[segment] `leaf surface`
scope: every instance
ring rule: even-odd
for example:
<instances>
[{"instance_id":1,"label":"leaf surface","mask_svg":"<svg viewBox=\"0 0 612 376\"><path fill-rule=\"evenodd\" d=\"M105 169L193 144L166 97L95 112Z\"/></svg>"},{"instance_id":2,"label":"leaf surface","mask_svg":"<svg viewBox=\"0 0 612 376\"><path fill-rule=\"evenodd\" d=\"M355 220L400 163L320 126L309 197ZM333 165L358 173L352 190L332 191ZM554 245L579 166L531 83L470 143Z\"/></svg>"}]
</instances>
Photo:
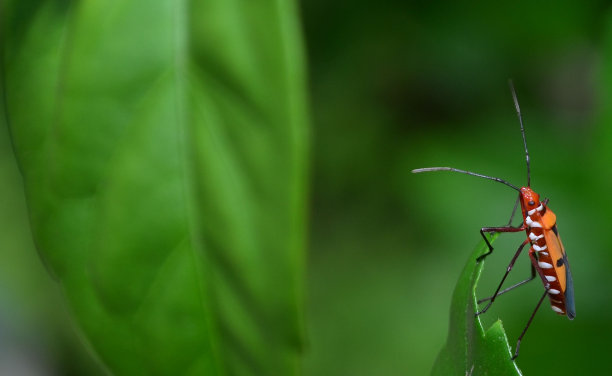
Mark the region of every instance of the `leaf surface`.
<instances>
[{"instance_id":1,"label":"leaf surface","mask_svg":"<svg viewBox=\"0 0 612 376\"><path fill-rule=\"evenodd\" d=\"M2 68L8 121L25 186L33 232L40 255L51 274L57 278L84 337L112 373L124 375L153 374L233 375L294 374L299 368L302 330L304 217L307 137L303 57L295 2L270 0L247 2L234 0L20 1L2 3Z\"/></svg>"},{"instance_id":2,"label":"leaf surface","mask_svg":"<svg viewBox=\"0 0 612 376\"><path fill-rule=\"evenodd\" d=\"M432 376L463 375L477 376L482 375L504 375L513 376L522 375L515 362L511 360L512 352L500 319L485 331L480 318L475 316L477 309L477 301L475 289L485 262L476 263L477 257L487 251L487 247L483 240L470 255L456 285L451 304L449 330L446 343L438 355L432 371ZM498 236L494 236L492 242Z\"/></svg>"}]
</instances>

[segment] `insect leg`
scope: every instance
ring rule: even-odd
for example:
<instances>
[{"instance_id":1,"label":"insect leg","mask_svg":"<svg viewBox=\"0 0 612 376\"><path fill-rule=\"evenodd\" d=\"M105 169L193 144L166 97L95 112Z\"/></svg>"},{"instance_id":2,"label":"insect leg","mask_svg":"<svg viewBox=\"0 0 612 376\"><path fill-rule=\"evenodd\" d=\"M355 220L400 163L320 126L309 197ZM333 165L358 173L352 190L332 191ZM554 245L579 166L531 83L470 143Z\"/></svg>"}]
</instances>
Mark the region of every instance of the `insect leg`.
<instances>
[{"instance_id":1,"label":"insect leg","mask_svg":"<svg viewBox=\"0 0 612 376\"><path fill-rule=\"evenodd\" d=\"M509 220L507 226L511 226L512 224L513 219L521 197L520 193L516 200L514 204L514 206Z\"/></svg>"},{"instance_id":2,"label":"insect leg","mask_svg":"<svg viewBox=\"0 0 612 376\"><path fill-rule=\"evenodd\" d=\"M522 339L529 327L531 323L548 292L549 287L547 286L546 285L546 289L536 306L524 329L518 339L514 355L513 354L512 360L516 359L518 357L520 346Z\"/></svg>"},{"instance_id":3,"label":"insect leg","mask_svg":"<svg viewBox=\"0 0 612 376\"><path fill-rule=\"evenodd\" d=\"M497 296L501 295L522 285L527 283L535 279L536 273L535 269L532 264L531 267L531 277L520 282L501 291L495 296L493 296L479 300L478 303L479 304L492 299Z\"/></svg>"},{"instance_id":4,"label":"insect leg","mask_svg":"<svg viewBox=\"0 0 612 376\"><path fill-rule=\"evenodd\" d=\"M518 339L516 347L514 357L513 355L512 360L516 359L518 356L521 342L523 338L541 305L548 292L550 288L550 284L546 283L544 287L545 289L544 293L538 302L524 329ZM546 280L545 276L541 268L535 268L543 281ZM534 255L530 253L529 256L531 260L533 266L537 265L537 261Z\"/></svg>"},{"instance_id":5,"label":"insect leg","mask_svg":"<svg viewBox=\"0 0 612 376\"><path fill-rule=\"evenodd\" d=\"M479 262L492 253L493 248L485 234L486 233L491 233L500 232L498 233L507 232L519 232L525 230L524 225L519 227L506 226L498 227L485 227L481 228L480 233L486 243L488 247L489 251L484 254L479 256L475 261Z\"/></svg>"},{"instance_id":6,"label":"insect leg","mask_svg":"<svg viewBox=\"0 0 612 376\"><path fill-rule=\"evenodd\" d=\"M480 311L476 313L476 317L477 316L487 311L494 301L497 296L498 296L502 286L509 273L512 269L515 262L525 246L525 245L529 244L529 240L527 238L519 247L511 260L503 277L495 292L491 298L486 306Z\"/></svg>"}]
</instances>

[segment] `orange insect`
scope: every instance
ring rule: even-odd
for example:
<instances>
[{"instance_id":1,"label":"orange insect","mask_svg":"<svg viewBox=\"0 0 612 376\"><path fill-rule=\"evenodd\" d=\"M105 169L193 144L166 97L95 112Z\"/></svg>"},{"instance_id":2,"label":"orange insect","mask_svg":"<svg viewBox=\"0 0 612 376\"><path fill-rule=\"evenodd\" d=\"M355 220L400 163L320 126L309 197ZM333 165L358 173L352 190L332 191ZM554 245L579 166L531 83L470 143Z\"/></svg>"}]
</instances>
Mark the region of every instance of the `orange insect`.
<instances>
[{"instance_id":1,"label":"orange insect","mask_svg":"<svg viewBox=\"0 0 612 376\"><path fill-rule=\"evenodd\" d=\"M548 199L540 201L540 196L530 188L530 163L522 117L515 91L511 81L510 86L521 129L526 158L527 172L527 186L520 188L502 179L450 167L437 167L414 169L413 173L436 171L452 171L492 180L502 183L516 190L519 194L507 226L495 227L482 227L480 232L488 247L489 251L478 257L477 263L493 252L493 248L485 234L490 233L515 232L526 231L527 239L519 246L494 294L488 298L478 301L478 303L489 302L484 308L476 313L477 316L487 311L497 297L502 294L526 283L534 279L537 272L543 282L545 290L537 304L524 329L518 339L513 359L518 356L521 341L546 295L550 298L551 307L557 314L566 315L571 321L575 316L575 310L573 284L568 260L557 229L555 214L547 207ZM529 255L531 262L531 277L508 288L501 290L502 286L520 253L527 244L530 244ZM512 226L512 221L519 201L523 217L523 223L517 227Z\"/></svg>"}]
</instances>

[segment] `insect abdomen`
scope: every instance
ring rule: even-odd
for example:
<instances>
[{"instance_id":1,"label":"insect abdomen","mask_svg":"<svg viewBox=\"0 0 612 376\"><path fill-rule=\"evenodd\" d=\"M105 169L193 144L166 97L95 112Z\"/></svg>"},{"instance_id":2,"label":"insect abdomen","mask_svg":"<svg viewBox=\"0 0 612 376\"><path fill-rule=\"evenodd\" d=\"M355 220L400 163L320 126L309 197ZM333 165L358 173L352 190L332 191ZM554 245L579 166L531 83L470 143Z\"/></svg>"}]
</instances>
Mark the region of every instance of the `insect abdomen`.
<instances>
[{"instance_id":1,"label":"insect abdomen","mask_svg":"<svg viewBox=\"0 0 612 376\"><path fill-rule=\"evenodd\" d=\"M540 205L537 210L532 211L525 219L525 223L529 226L527 230L528 235L531 245L530 253L534 254L537 264L533 266L541 271L541 277L544 284L549 286L548 293L552 310L561 315L566 315L565 294L566 286L565 273L560 274L560 269L565 269L562 246L559 239L556 234L552 234L556 222L554 213L544 206Z\"/></svg>"}]
</instances>

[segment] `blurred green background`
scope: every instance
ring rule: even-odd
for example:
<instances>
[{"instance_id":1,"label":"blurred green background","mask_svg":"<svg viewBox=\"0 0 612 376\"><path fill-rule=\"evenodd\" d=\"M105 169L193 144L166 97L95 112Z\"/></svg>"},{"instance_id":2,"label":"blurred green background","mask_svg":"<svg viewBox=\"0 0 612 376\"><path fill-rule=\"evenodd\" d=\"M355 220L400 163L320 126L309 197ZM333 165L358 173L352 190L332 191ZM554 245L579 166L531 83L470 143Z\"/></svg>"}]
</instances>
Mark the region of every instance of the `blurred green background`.
<instances>
[{"instance_id":1,"label":"blurred green background","mask_svg":"<svg viewBox=\"0 0 612 376\"><path fill-rule=\"evenodd\" d=\"M525 170L519 129L506 79L514 79L525 122L532 163L532 188L550 199L571 264L575 286L577 317L572 323L543 306L523 342L518 363L524 374L604 374L612 372L607 356L610 351L612 266L610 247L612 160L612 10L605 1L559 1L553 4L474 2L387 2L303 0L301 10L308 55L313 135L311 179L307 331L304 366L305 375L427 375L447 335L449 299L463 264L480 237L479 227L506 223L516 194L505 186L457 174L411 175L412 168L449 165L504 178L516 184L525 183ZM5 122L0 133L0 321L0 365L31 367L41 374L77 375L102 373L91 355L79 343L55 285L39 261L30 234L20 176L11 149ZM542 292L542 286L536 281L498 300L484 318L487 323L502 318L512 347ZM502 235L488 261L478 290L483 297L493 292L508 262L524 235ZM521 257L510 279L514 282L529 274L528 257Z\"/></svg>"},{"instance_id":2,"label":"blurred green background","mask_svg":"<svg viewBox=\"0 0 612 376\"><path fill-rule=\"evenodd\" d=\"M311 76L314 139L314 155L310 261L310 345L306 363L307 375L426 375L446 337L450 297L456 280L469 253L480 239L479 227L506 223L517 193L500 184L449 173L412 175L410 169L431 166L453 166L505 178L518 185L526 183L524 159L520 131L506 79L513 77L523 111L532 163L532 187L551 202L571 263L575 283L577 317L572 323L543 305L524 341L518 363L525 375L546 374L566 375L611 373L612 367L608 361L611 302L607 291L612 284L610 241L610 166L612 145L610 91L612 14L607 2L562 1L551 4L525 1L511 2L345 2L307 1L302 3ZM501 317L513 348L543 289L538 280L498 300L484 318L487 324ZM494 255L489 258L479 288L481 297L491 295L524 234L500 236ZM510 278L516 282L529 275L529 260L524 254Z\"/></svg>"}]
</instances>

